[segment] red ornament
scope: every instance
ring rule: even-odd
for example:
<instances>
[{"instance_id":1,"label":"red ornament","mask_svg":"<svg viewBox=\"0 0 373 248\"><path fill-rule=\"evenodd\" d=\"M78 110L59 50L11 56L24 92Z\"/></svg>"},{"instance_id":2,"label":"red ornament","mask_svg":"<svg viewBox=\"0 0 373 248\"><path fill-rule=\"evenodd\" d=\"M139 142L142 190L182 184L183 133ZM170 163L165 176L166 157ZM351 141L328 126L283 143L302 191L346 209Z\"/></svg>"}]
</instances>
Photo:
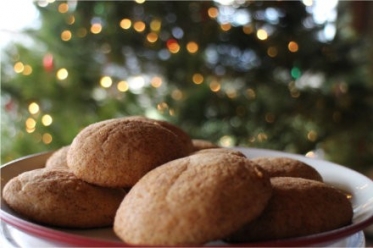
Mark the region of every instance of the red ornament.
<instances>
[{"instance_id":1,"label":"red ornament","mask_svg":"<svg viewBox=\"0 0 373 248\"><path fill-rule=\"evenodd\" d=\"M43 59L43 66L45 70L45 71L50 72L53 70L54 66L54 60L53 55L48 53L48 54L45 55Z\"/></svg>"}]
</instances>

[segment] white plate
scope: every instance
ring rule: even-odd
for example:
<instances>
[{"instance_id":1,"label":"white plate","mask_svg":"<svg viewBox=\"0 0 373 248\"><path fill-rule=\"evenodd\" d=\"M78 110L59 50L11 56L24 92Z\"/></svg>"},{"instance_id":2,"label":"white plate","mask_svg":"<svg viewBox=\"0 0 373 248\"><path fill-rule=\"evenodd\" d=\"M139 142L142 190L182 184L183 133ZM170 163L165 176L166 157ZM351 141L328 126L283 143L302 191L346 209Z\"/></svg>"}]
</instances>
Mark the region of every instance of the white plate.
<instances>
[{"instance_id":1,"label":"white plate","mask_svg":"<svg viewBox=\"0 0 373 248\"><path fill-rule=\"evenodd\" d=\"M247 157L252 158L262 156L282 156L291 157L303 161L318 170L326 183L331 184L352 194L351 202L354 210L353 223L348 226L323 233L296 238L256 243L239 244L239 246L303 246L345 246L349 247L353 246L358 247L364 246L364 237L362 230L373 223L373 182L365 176L348 168L329 162L298 155L269 150L236 147L236 149L244 153ZM23 217L11 210L1 198L1 206L0 217L11 229L18 230L26 235L37 238L41 240L46 240L61 245L100 247L111 247L126 246L115 235L111 228L102 228L82 230L55 228L40 225L29 221ZM48 152L24 157L6 164L1 169L1 188L12 178L23 172L38 168L44 167L45 162L52 152ZM218 244L223 245L223 243L213 241L212 245Z\"/></svg>"}]
</instances>

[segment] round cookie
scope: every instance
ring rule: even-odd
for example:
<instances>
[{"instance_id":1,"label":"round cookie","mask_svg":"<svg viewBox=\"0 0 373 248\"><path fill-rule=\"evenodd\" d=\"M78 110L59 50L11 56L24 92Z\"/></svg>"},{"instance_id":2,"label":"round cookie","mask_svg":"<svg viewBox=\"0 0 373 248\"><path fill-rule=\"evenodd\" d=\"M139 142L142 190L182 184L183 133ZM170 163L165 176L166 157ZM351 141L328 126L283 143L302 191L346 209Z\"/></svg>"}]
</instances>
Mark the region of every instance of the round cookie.
<instances>
[{"instance_id":1,"label":"round cookie","mask_svg":"<svg viewBox=\"0 0 373 248\"><path fill-rule=\"evenodd\" d=\"M249 222L240 229L231 235L227 240L233 242L245 242L264 241L297 237L319 233L345 226L351 223L353 214L352 206L344 193L324 183L313 180L291 177L278 177L276 178L271 178L271 183L273 187L273 194L266 208L258 218L251 222Z\"/></svg>"},{"instance_id":2,"label":"round cookie","mask_svg":"<svg viewBox=\"0 0 373 248\"><path fill-rule=\"evenodd\" d=\"M192 139L193 146L195 151L206 149L215 148L219 148L221 147L211 141L200 139Z\"/></svg>"},{"instance_id":3,"label":"round cookie","mask_svg":"<svg viewBox=\"0 0 373 248\"><path fill-rule=\"evenodd\" d=\"M251 159L260 166L266 171L267 171L270 177L297 177L314 180L322 182L323 180L321 175L316 169L305 163L301 161L292 158L284 157L259 157Z\"/></svg>"},{"instance_id":4,"label":"round cookie","mask_svg":"<svg viewBox=\"0 0 373 248\"><path fill-rule=\"evenodd\" d=\"M131 187L148 171L168 161L188 155L188 152L184 149L181 141L174 133L159 125L138 119L119 118L103 121L92 124L83 129L74 139L67 154L67 163L72 172L79 178L91 183L106 187Z\"/></svg>"},{"instance_id":5,"label":"round cookie","mask_svg":"<svg viewBox=\"0 0 373 248\"><path fill-rule=\"evenodd\" d=\"M67 165L67 153L70 146L69 145L60 148L54 152L52 154L46 161L45 168L50 169L54 169L61 170L59 169L65 170L69 170L69 168Z\"/></svg>"},{"instance_id":6,"label":"round cookie","mask_svg":"<svg viewBox=\"0 0 373 248\"><path fill-rule=\"evenodd\" d=\"M133 186L119 207L114 222L114 231L118 237L129 244L142 245L169 245L173 246L186 245L201 245L207 242L223 238L244 224L260 215L271 195L272 188L268 176L257 166L249 160L240 156L224 153L218 153L213 156L209 153L197 154L171 161L150 171Z\"/></svg>"},{"instance_id":7,"label":"round cookie","mask_svg":"<svg viewBox=\"0 0 373 248\"><path fill-rule=\"evenodd\" d=\"M208 148L200 150L199 150L193 153L193 154L197 154L214 153L227 153L233 155L244 157L246 158L246 156L241 152L237 150L226 148Z\"/></svg>"},{"instance_id":8,"label":"round cookie","mask_svg":"<svg viewBox=\"0 0 373 248\"><path fill-rule=\"evenodd\" d=\"M15 211L33 221L46 225L73 228L88 228L112 226L117 208L118 208L126 193L123 189L104 188L87 183L79 179L69 171L63 170L52 170L43 168L25 172L11 179L3 188L3 198L8 205Z\"/></svg>"}]
</instances>

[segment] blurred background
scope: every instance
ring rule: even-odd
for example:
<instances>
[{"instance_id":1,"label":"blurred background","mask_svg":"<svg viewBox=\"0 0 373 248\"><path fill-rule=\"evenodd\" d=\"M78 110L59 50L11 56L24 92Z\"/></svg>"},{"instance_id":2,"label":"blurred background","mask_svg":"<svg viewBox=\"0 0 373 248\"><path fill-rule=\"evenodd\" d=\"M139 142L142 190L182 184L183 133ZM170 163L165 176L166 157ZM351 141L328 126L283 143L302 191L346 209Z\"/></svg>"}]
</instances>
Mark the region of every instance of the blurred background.
<instances>
[{"instance_id":1,"label":"blurred background","mask_svg":"<svg viewBox=\"0 0 373 248\"><path fill-rule=\"evenodd\" d=\"M48 1L19 0L15 1L2 1L1 34L1 154L2 164L25 155L56 149L69 143L81 129L91 123L110 118L133 115L140 115L169 121L181 127L194 138L206 139L224 146L238 146L266 148L323 158L352 168L368 175L373 174L373 17L373 1L306 0L300 1L256 1L234 0L204 1Z\"/></svg>"}]
</instances>

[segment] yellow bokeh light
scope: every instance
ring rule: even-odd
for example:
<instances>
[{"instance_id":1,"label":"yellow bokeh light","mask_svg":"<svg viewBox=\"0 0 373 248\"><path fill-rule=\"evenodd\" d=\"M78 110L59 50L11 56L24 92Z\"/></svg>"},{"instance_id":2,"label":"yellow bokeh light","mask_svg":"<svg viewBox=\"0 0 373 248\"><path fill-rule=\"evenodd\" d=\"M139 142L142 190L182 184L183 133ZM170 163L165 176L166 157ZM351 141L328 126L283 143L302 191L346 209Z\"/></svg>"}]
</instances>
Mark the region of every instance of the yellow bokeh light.
<instances>
[{"instance_id":1,"label":"yellow bokeh light","mask_svg":"<svg viewBox=\"0 0 373 248\"><path fill-rule=\"evenodd\" d=\"M216 18L218 16L219 12L217 8L215 7L210 7L208 10L208 16L211 18Z\"/></svg>"},{"instance_id":2,"label":"yellow bokeh light","mask_svg":"<svg viewBox=\"0 0 373 248\"><path fill-rule=\"evenodd\" d=\"M75 16L73 15L69 15L66 19L66 23L70 25L74 24L75 22Z\"/></svg>"},{"instance_id":3,"label":"yellow bokeh light","mask_svg":"<svg viewBox=\"0 0 373 248\"><path fill-rule=\"evenodd\" d=\"M22 73L24 75L30 75L32 72L32 67L30 65L26 65L25 64L24 69Z\"/></svg>"},{"instance_id":4,"label":"yellow bokeh light","mask_svg":"<svg viewBox=\"0 0 373 248\"><path fill-rule=\"evenodd\" d=\"M212 81L209 86L211 91L216 92L217 92L221 89L221 85L220 83L216 81Z\"/></svg>"},{"instance_id":5,"label":"yellow bokeh light","mask_svg":"<svg viewBox=\"0 0 373 248\"><path fill-rule=\"evenodd\" d=\"M91 30L90 28L91 33L96 34L100 33L102 30L102 25L99 23L95 23L91 25Z\"/></svg>"},{"instance_id":6,"label":"yellow bokeh light","mask_svg":"<svg viewBox=\"0 0 373 248\"><path fill-rule=\"evenodd\" d=\"M246 94L249 99L255 99L256 98L256 94L254 90L250 88L246 90Z\"/></svg>"},{"instance_id":7,"label":"yellow bokeh light","mask_svg":"<svg viewBox=\"0 0 373 248\"><path fill-rule=\"evenodd\" d=\"M169 41L167 43L167 47L170 52L176 54L174 53L178 53L180 50L180 45L174 40Z\"/></svg>"},{"instance_id":8,"label":"yellow bokeh light","mask_svg":"<svg viewBox=\"0 0 373 248\"><path fill-rule=\"evenodd\" d=\"M146 27L145 23L141 21L137 21L136 23L135 21L133 28L134 26L135 31L139 32L143 32L144 31Z\"/></svg>"},{"instance_id":9,"label":"yellow bokeh light","mask_svg":"<svg viewBox=\"0 0 373 248\"><path fill-rule=\"evenodd\" d=\"M146 1L144 0L135 0L135 2L139 4L142 4Z\"/></svg>"},{"instance_id":10,"label":"yellow bokeh light","mask_svg":"<svg viewBox=\"0 0 373 248\"><path fill-rule=\"evenodd\" d=\"M22 73L24 69L24 64L22 62L19 62L15 63L13 68L16 73Z\"/></svg>"},{"instance_id":11,"label":"yellow bokeh light","mask_svg":"<svg viewBox=\"0 0 373 248\"><path fill-rule=\"evenodd\" d=\"M296 52L300 49L299 48L298 44L294 41L290 41L288 44L288 48L290 52Z\"/></svg>"},{"instance_id":12,"label":"yellow bokeh light","mask_svg":"<svg viewBox=\"0 0 373 248\"><path fill-rule=\"evenodd\" d=\"M68 73L67 69L63 68L62 68L58 70L56 74L56 76L58 80L64 80L68 77Z\"/></svg>"},{"instance_id":13,"label":"yellow bokeh light","mask_svg":"<svg viewBox=\"0 0 373 248\"><path fill-rule=\"evenodd\" d=\"M192 54L197 52L199 48L198 44L196 42L192 41L190 42L188 42L186 48L189 53L193 53Z\"/></svg>"},{"instance_id":14,"label":"yellow bokeh light","mask_svg":"<svg viewBox=\"0 0 373 248\"><path fill-rule=\"evenodd\" d=\"M39 105L35 102L33 102L29 104L28 109L29 113L32 114L36 114L38 113L40 109Z\"/></svg>"},{"instance_id":15,"label":"yellow bokeh light","mask_svg":"<svg viewBox=\"0 0 373 248\"><path fill-rule=\"evenodd\" d=\"M72 38L72 34L71 31L67 30L64 30L61 34L61 39L64 41L68 41Z\"/></svg>"},{"instance_id":16,"label":"yellow bokeh light","mask_svg":"<svg viewBox=\"0 0 373 248\"><path fill-rule=\"evenodd\" d=\"M183 99L183 95L184 96L182 91L178 89L176 89L172 91L171 96L173 99L178 101Z\"/></svg>"},{"instance_id":17,"label":"yellow bokeh light","mask_svg":"<svg viewBox=\"0 0 373 248\"><path fill-rule=\"evenodd\" d=\"M151 83L152 87L157 88L161 87L162 83L162 78L157 76L155 77L153 77L151 81Z\"/></svg>"},{"instance_id":18,"label":"yellow bokeh light","mask_svg":"<svg viewBox=\"0 0 373 248\"><path fill-rule=\"evenodd\" d=\"M47 115L43 115L41 119L42 124L45 126L50 126L52 124L53 120L53 119L50 115L46 114Z\"/></svg>"},{"instance_id":19,"label":"yellow bokeh light","mask_svg":"<svg viewBox=\"0 0 373 248\"><path fill-rule=\"evenodd\" d=\"M153 43L157 41L158 39L158 35L156 33L152 32L147 35L147 40L149 43Z\"/></svg>"},{"instance_id":20,"label":"yellow bokeh light","mask_svg":"<svg viewBox=\"0 0 373 248\"><path fill-rule=\"evenodd\" d=\"M224 147L230 147L234 145L234 139L233 137L228 135L226 135L222 136L219 140L219 144Z\"/></svg>"},{"instance_id":21,"label":"yellow bokeh light","mask_svg":"<svg viewBox=\"0 0 373 248\"><path fill-rule=\"evenodd\" d=\"M32 118L28 118L25 122L26 129L35 129L36 125L36 121Z\"/></svg>"},{"instance_id":22,"label":"yellow bokeh light","mask_svg":"<svg viewBox=\"0 0 373 248\"><path fill-rule=\"evenodd\" d=\"M252 26L250 25L244 25L246 26L242 26L244 27L242 28L244 33L247 34L251 34L254 30Z\"/></svg>"},{"instance_id":23,"label":"yellow bokeh light","mask_svg":"<svg viewBox=\"0 0 373 248\"><path fill-rule=\"evenodd\" d=\"M231 88L232 89L228 89L226 92L226 94L229 98L233 99L237 97L237 91L235 89Z\"/></svg>"},{"instance_id":24,"label":"yellow bokeh light","mask_svg":"<svg viewBox=\"0 0 373 248\"><path fill-rule=\"evenodd\" d=\"M161 27L161 21L157 19L155 19L151 21L150 25L150 29L155 32L156 32L160 31Z\"/></svg>"},{"instance_id":25,"label":"yellow bokeh light","mask_svg":"<svg viewBox=\"0 0 373 248\"><path fill-rule=\"evenodd\" d=\"M195 73L192 78L193 83L198 84L204 83L203 82L204 78L202 74L198 73Z\"/></svg>"},{"instance_id":26,"label":"yellow bokeh light","mask_svg":"<svg viewBox=\"0 0 373 248\"><path fill-rule=\"evenodd\" d=\"M121 20L120 23L120 27L123 29L129 29L131 27L132 23L130 19L125 18Z\"/></svg>"},{"instance_id":27,"label":"yellow bokeh light","mask_svg":"<svg viewBox=\"0 0 373 248\"><path fill-rule=\"evenodd\" d=\"M58 6L58 10L60 13L64 13L68 12L69 8L68 4L66 3L62 3Z\"/></svg>"},{"instance_id":28,"label":"yellow bokeh light","mask_svg":"<svg viewBox=\"0 0 373 248\"><path fill-rule=\"evenodd\" d=\"M101 87L105 88L109 88L112 84L112 78L108 76L105 76L101 78L100 83Z\"/></svg>"},{"instance_id":29,"label":"yellow bokeh light","mask_svg":"<svg viewBox=\"0 0 373 248\"><path fill-rule=\"evenodd\" d=\"M313 142L316 141L318 136L316 131L312 130L308 132L307 135L307 139Z\"/></svg>"},{"instance_id":30,"label":"yellow bokeh light","mask_svg":"<svg viewBox=\"0 0 373 248\"><path fill-rule=\"evenodd\" d=\"M46 133L42 135L42 140L44 144L50 144L52 142L53 138L51 134L47 133Z\"/></svg>"},{"instance_id":31,"label":"yellow bokeh light","mask_svg":"<svg viewBox=\"0 0 373 248\"><path fill-rule=\"evenodd\" d=\"M128 82L127 82L123 80L119 82L118 81L117 87L118 91L123 92L124 92L128 91L129 87Z\"/></svg>"},{"instance_id":32,"label":"yellow bokeh light","mask_svg":"<svg viewBox=\"0 0 373 248\"><path fill-rule=\"evenodd\" d=\"M267 140L268 138L267 134L263 132L260 132L257 136L257 138L259 142L263 142Z\"/></svg>"},{"instance_id":33,"label":"yellow bokeh light","mask_svg":"<svg viewBox=\"0 0 373 248\"><path fill-rule=\"evenodd\" d=\"M276 57L278 53L278 51L276 47L271 46L271 47L268 48L267 51L268 56L272 57Z\"/></svg>"},{"instance_id":34,"label":"yellow bokeh light","mask_svg":"<svg viewBox=\"0 0 373 248\"><path fill-rule=\"evenodd\" d=\"M268 37L268 33L263 29L259 29L256 34L258 38L258 39L262 40L266 40Z\"/></svg>"},{"instance_id":35,"label":"yellow bokeh light","mask_svg":"<svg viewBox=\"0 0 373 248\"><path fill-rule=\"evenodd\" d=\"M231 24L229 23L222 23L220 26L220 28L224 31L229 31L231 28Z\"/></svg>"}]
</instances>

